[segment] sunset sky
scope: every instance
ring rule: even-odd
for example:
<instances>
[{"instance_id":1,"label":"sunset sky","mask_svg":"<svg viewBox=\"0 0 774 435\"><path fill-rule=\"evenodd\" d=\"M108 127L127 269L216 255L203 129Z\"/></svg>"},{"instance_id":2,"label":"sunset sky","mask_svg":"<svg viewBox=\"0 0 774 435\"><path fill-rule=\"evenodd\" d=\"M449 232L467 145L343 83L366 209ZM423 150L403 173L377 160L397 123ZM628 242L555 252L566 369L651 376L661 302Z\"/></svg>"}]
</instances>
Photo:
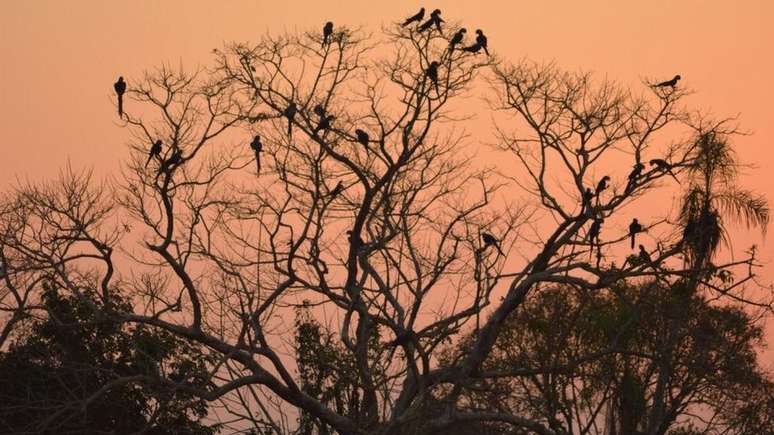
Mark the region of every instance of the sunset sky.
<instances>
[{"instance_id":1,"label":"sunset sky","mask_svg":"<svg viewBox=\"0 0 774 435\"><path fill-rule=\"evenodd\" d=\"M253 41L262 35L318 29L328 20L378 33L382 27L412 14L421 6L442 9L444 19L486 31L490 46L504 61L526 58L537 61L552 61L570 71L588 70L626 86L641 86L642 79L667 79L678 73L684 78L681 84L695 91L686 101L693 108L707 110L719 117L738 116L740 126L751 134L734 139L741 160L756 165L743 177L744 184L774 200L774 84L774 2L769 0L727 1L514 1L480 2L440 1L420 3L405 1L202 1L25 1L0 1L0 187L4 192L21 180L35 180L52 176L69 161L76 168L93 168L99 177L115 172L127 155L128 132L120 127L112 101L112 84L120 74L130 80L163 63L194 68L209 63L212 49L230 41ZM774 247L757 232L741 232L733 238L734 248L740 253L754 242L762 247L763 283L774 283Z\"/></svg>"}]
</instances>

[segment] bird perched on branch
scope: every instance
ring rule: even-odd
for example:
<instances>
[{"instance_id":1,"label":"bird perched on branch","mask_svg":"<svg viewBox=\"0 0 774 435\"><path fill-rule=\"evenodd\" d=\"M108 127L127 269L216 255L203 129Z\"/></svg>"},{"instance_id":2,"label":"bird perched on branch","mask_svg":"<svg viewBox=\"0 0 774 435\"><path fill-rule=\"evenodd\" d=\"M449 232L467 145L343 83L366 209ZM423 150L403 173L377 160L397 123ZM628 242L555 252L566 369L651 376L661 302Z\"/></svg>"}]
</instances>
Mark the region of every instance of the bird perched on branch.
<instances>
[{"instance_id":1,"label":"bird perched on branch","mask_svg":"<svg viewBox=\"0 0 774 435\"><path fill-rule=\"evenodd\" d=\"M117 95L118 105L118 114L121 119L123 115L123 96L126 91L127 86L122 76L120 76L113 86L115 91Z\"/></svg>"},{"instance_id":2,"label":"bird perched on branch","mask_svg":"<svg viewBox=\"0 0 774 435\"><path fill-rule=\"evenodd\" d=\"M423 6L419 11L419 12L405 20L402 25L404 27L414 22L420 22L424 17L425 13L425 9Z\"/></svg>"},{"instance_id":3,"label":"bird perched on branch","mask_svg":"<svg viewBox=\"0 0 774 435\"><path fill-rule=\"evenodd\" d=\"M323 47L328 44L330 43L331 36L333 33L333 24L331 21L327 21L329 22L326 22L323 28L323 39L322 43Z\"/></svg>"},{"instance_id":4,"label":"bird perched on branch","mask_svg":"<svg viewBox=\"0 0 774 435\"><path fill-rule=\"evenodd\" d=\"M370 139L368 134L364 131L360 129L356 129L355 131L357 142L368 148L369 141Z\"/></svg>"},{"instance_id":5,"label":"bird perched on branch","mask_svg":"<svg viewBox=\"0 0 774 435\"><path fill-rule=\"evenodd\" d=\"M478 53L482 49L484 50L487 56L489 56L488 47L487 49L488 42L487 37L484 35L482 30L478 29L476 31L477 36L476 38L476 42L472 45L463 50L474 53Z\"/></svg>"},{"instance_id":6,"label":"bird perched on branch","mask_svg":"<svg viewBox=\"0 0 774 435\"><path fill-rule=\"evenodd\" d=\"M643 226L639 223L637 218L633 218L633 219L629 226L629 233L631 245L631 249L634 249L635 245L636 234L643 231Z\"/></svg>"},{"instance_id":7,"label":"bird perched on branch","mask_svg":"<svg viewBox=\"0 0 774 435\"><path fill-rule=\"evenodd\" d=\"M326 116L321 116L317 126L316 127L314 131L315 134L322 130L322 131L326 131L330 129L333 121L335 120L335 116L333 115L324 115Z\"/></svg>"},{"instance_id":8,"label":"bird perched on branch","mask_svg":"<svg viewBox=\"0 0 774 435\"><path fill-rule=\"evenodd\" d=\"M657 88L670 87L674 89L676 87L677 83L681 78L679 74L674 76L671 80L661 82L657 84L653 85L653 87Z\"/></svg>"},{"instance_id":9,"label":"bird perched on branch","mask_svg":"<svg viewBox=\"0 0 774 435\"><path fill-rule=\"evenodd\" d=\"M430 18L424 23L420 26L418 30L422 32L427 30L434 25L440 33L442 33L441 24L445 21L440 17L441 13L440 9L436 9L430 14Z\"/></svg>"},{"instance_id":10,"label":"bird perched on branch","mask_svg":"<svg viewBox=\"0 0 774 435\"><path fill-rule=\"evenodd\" d=\"M176 148L170 157L164 161L162 163L159 168L159 174L171 170L175 166L179 165L182 161L182 152Z\"/></svg>"},{"instance_id":11,"label":"bird perched on branch","mask_svg":"<svg viewBox=\"0 0 774 435\"><path fill-rule=\"evenodd\" d=\"M260 173L261 167L260 158L260 154L262 150L262 145L261 140L259 135L256 135L250 144L250 146L254 152L256 161L258 174Z\"/></svg>"},{"instance_id":12,"label":"bird perched on branch","mask_svg":"<svg viewBox=\"0 0 774 435\"><path fill-rule=\"evenodd\" d=\"M426 70L426 77L430 79L430 80L434 85L436 89L437 93L439 93L438 78L438 69L439 63L433 60Z\"/></svg>"},{"instance_id":13,"label":"bird perched on branch","mask_svg":"<svg viewBox=\"0 0 774 435\"><path fill-rule=\"evenodd\" d=\"M668 173L673 179L679 183L679 181L675 175L672 171L673 166L664 159L653 159L648 162L652 166L656 166L658 170Z\"/></svg>"},{"instance_id":14,"label":"bird perched on branch","mask_svg":"<svg viewBox=\"0 0 774 435\"><path fill-rule=\"evenodd\" d=\"M154 142L150 148L149 153L148 159L146 162L145 167L147 168L148 165L153 158L159 158L161 154L162 148L162 141L159 139Z\"/></svg>"},{"instance_id":15,"label":"bird perched on branch","mask_svg":"<svg viewBox=\"0 0 774 435\"><path fill-rule=\"evenodd\" d=\"M603 218L595 218L592 223L587 234L587 239L591 246L593 251L594 245L599 245L601 229L601 225L605 222Z\"/></svg>"},{"instance_id":16,"label":"bird perched on branch","mask_svg":"<svg viewBox=\"0 0 774 435\"><path fill-rule=\"evenodd\" d=\"M285 116L288 120L288 135L291 135L292 131L292 124L295 116L298 110L296 103L291 101L287 107L283 112L283 116Z\"/></svg>"},{"instance_id":17,"label":"bird perched on branch","mask_svg":"<svg viewBox=\"0 0 774 435\"><path fill-rule=\"evenodd\" d=\"M637 180L641 175L645 167L641 162L637 162L628 176L628 180L626 188L626 192L629 192L634 186Z\"/></svg>"},{"instance_id":18,"label":"bird perched on branch","mask_svg":"<svg viewBox=\"0 0 774 435\"><path fill-rule=\"evenodd\" d=\"M650 265L653 263L652 259L650 255L646 249L641 243L639 246L639 257L641 261L645 264Z\"/></svg>"},{"instance_id":19,"label":"bird perched on branch","mask_svg":"<svg viewBox=\"0 0 774 435\"><path fill-rule=\"evenodd\" d=\"M481 250L483 250L490 246L494 246L502 256L504 254L500 247L497 239L492 235L485 232L480 235L484 244Z\"/></svg>"},{"instance_id":20,"label":"bird perched on branch","mask_svg":"<svg viewBox=\"0 0 774 435\"><path fill-rule=\"evenodd\" d=\"M601 180L597 184L595 192L596 196L598 202L600 197L602 191L603 191L608 188L608 183L610 179L610 177L606 175L607 176L603 176Z\"/></svg>"},{"instance_id":21,"label":"bird perched on branch","mask_svg":"<svg viewBox=\"0 0 774 435\"><path fill-rule=\"evenodd\" d=\"M449 51L453 51L455 46L461 43L467 30L464 28L460 28L453 36L449 44Z\"/></svg>"}]
</instances>

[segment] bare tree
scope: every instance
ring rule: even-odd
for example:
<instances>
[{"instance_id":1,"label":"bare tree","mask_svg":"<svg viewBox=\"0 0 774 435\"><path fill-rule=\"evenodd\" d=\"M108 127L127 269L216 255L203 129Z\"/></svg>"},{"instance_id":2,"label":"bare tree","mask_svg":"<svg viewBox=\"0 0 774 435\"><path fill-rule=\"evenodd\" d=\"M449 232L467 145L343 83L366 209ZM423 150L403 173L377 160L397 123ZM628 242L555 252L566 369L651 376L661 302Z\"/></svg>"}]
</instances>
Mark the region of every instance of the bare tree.
<instances>
[{"instance_id":1,"label":"bare tree","mask_svg":"<svg viewBox=\"0 0 774 435\"><path fill-rule=\"evenodd\" d=\"M124 98L135 101L124 114L134 153L113 193L118 204L67 214L73 203L51 208L77 224L59 243L88 245L90 254L67 254L43 240L30 248L15 235L34 230L35 224L19 218L5 233L4 247L35 257L38 250L49 252L39 270L76 294L81 284L74 277L87 273L106 299L114 286L135 296L134 310L111 314L122 321L156 327L208 349L214 361L208 388L169 379L156 379L195 396L220 403L217 414L227 427L287 433L296 429L302 415L314 424L300 426L304 432L375 433L433 432L460 422L500 422L517 432L558 433L539 419L511 410L460 407L466 388L491 376L482 369L509 317L523 305L528 295L554 283L594 292L619 281L647 277L673 283L686 277L692 266L676 260L684 252L679 233L664 233L650 249L650 261L629 257L615 266L615 245L628 246L628 233L616 234L600 224L620 216L622 207L690 168L696 160L696 119L678 108L682 89L654 89L639 97L608 82L595 83L591 77L528 64L503 66L493 57L452 49L441 34L391 26L379 38L339 26L326 45L319 33L264 38L256 44L232 44L214 51L214 65L192 74L164 67L130 82ZM299 366L290 319L298 306L308 310L341 363L357 406L337 406L294 374ZM508 118L496 138L504 157L515 157L522 170L516 177L507 163L497 170L478 166L461 125L472 115L463 108L480 84L482 73L488 74L494 109ZM443 365L438 364L443 344L467 334L471 344ZM22 289L5 296L11 313L32 310ZM124 218L131 237L118 238L123 231L99 231L114 213ZM501 200L511 182L528 194L526 201ZM670 167L655 164L629 179L631 165L662 158ZM604 237L587 235L591 222L599 222ZM748 266L753 275L752 258L714 267ZM622 169L605 171L616 158L628 160ZM745 283L741 280L721 287L729 295ZM687 139L662 146L676 130ZM62 231L60 223L43 221L46 231ZM158 155L149 152L160 138L164 146ZM118 262L111 254L119 247L127 255ZM3 259L3 271L22 263ZM653 234L665 221L644 225ZM612 177L609 187L599 182L604 174ZM258 176L253 159L261 157ZM260 135L262 146L249 146ZM500 285L503 298L492 297ZM86 184L74 178L73 188Z\"/></svg>"}]
</instances>

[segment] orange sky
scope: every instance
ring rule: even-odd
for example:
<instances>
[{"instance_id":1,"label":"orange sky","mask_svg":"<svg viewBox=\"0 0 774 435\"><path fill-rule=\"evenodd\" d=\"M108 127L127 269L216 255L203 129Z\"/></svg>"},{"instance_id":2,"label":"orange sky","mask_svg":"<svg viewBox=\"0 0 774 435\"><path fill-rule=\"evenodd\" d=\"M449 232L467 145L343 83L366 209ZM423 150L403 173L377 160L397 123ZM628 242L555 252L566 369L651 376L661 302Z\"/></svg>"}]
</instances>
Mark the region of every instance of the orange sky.
<instances>
[{"instance_id":1,"label":"orange sky","mask_svg":"<svg viewBox=\"0 0 774 435\"><path fill-rule=\"evenodd\" d=\"M420 5L442 8L444 19L459 21L470 30L481 27L489 37L489 44L503 59L553 61L566 70L591 70L625 85L640 86L641 78L669 78L677 72L684 77L681 83L697 92L686 100L692 107L710 110L718 116L739 116L740 124L753 135L734 139L741 160L758 165L745 178L745 184L774 200L774 181L769 168L774 168L774 114L769 106L774 104L774 4L771 0L721 1L675 0L627 1L500 1L488 3L440 1L422 4L405 1L226 1L129 1L0 1L0 190L7 190L18 178L32 180L53 175L70 160L75 168L94 167L98 177L116 171L125 155L128 132L120 127L111 100L113 82L120 73L130 79L164 62L192 67L208 63L212 49L227 41L250 41L265 33L317 29L328 19L378 32L381 26L414 13ZM739 253L753 243L762 243L759 233L741 233L732 240ZM762 257L767 264L774 256L773 244L763 242ZM764 282L774 282L774 264L768 264L763 272Z\"/></svg>"}]
</instances>

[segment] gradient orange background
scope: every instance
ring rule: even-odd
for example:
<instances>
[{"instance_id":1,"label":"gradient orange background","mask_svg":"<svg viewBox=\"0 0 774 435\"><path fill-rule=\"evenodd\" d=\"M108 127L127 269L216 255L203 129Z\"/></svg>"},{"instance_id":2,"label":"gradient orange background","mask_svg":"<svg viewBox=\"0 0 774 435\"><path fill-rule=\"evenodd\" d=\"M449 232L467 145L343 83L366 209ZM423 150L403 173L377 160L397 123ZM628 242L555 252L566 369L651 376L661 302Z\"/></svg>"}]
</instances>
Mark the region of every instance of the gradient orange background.
<instances>
[{"instance_id":1,"label":"gradient orange background","mask_svg":"<svg viewBox=\"0 0 774 435\"><path fill-rule=\"evenodd\" d=\"M589 70L627 86L640 87L642 78L667 79L678 73L684 77L681 84L697 91L685 101L692 107L709 110L719 117L739 115L740 126L754 134L734 139L741 160L758 165L742 179L745 186L761 192L774 202L774 85L774 2L770 0L726 1L528 1L466 2L436 1L432 3L371 1L152 1L5 1L0 2L0 190L4 192L20 180L52 178L69 160L75 168L94 168L98 178L116 172L127 153L128 132L120 127L112 101L112 84L120 74L129 80L165 62L190 68L207 65L213 49L228 41L254 41L262 34L319 29L325 20L378 32L382 26L412 14L422 5L429 9L439 7L447 21L459 21L470 30L481 27L489 37L489 45L505 60L555 61L559 67L570 70ZM732 241L737 253L754 243L762 245L763 283L774 283L774 247L762 241L759 232L735 232ZM482 130L488 126L488 116L481 116L477 124ZM768 351L768 361L774 360L774 352ZM664 205L653 202L654 209Z\"/></svg>"}]
</instances>

